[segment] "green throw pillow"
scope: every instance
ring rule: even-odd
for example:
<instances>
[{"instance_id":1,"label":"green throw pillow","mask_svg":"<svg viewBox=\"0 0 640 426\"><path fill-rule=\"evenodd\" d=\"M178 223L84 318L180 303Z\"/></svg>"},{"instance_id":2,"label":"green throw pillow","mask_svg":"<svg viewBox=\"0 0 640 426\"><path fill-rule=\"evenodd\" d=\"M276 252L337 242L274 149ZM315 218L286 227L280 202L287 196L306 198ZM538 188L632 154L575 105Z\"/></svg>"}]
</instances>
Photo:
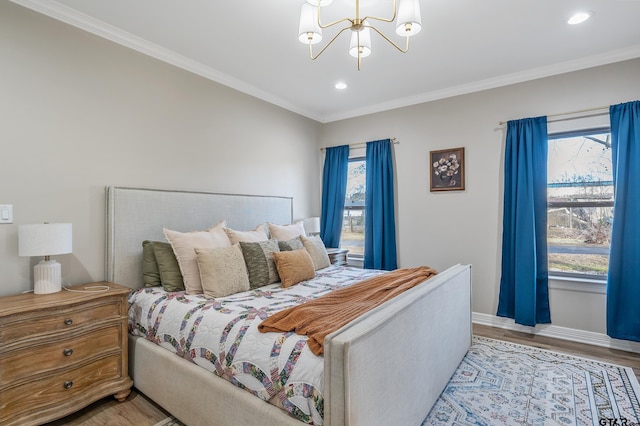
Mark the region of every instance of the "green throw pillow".
<instances>
[{"instance_id":1,"label":"green throw pillow","mask_svg":"<svg viewBox=\"0 0 640 426\"><path fill-rule=\"evenodd\" d=\"M146 240L142 242L143 252L143 262L142 266L144 287L154 287L161 286L161 281L159 269L156 260L153 248L153 241Z\"/></svg>"},{"instance_id":2,"label":"green throw pillow","mask_svg":"<svg viewBox=\"0 0 640 426\"><path fill-rule=\"evenodd\" d=\"M298 250L304 248L303 244L299 236L289 240L283 241L278 241L278 244L280 251L289 251Z\"/></svg>"},{"instance_id":3,"label":"green throw pillow","mask_svg":"<svg viewBox=\"0 0 640 426\"><path fill-rule=\"evenodd\" d=\"M164 289L169 292L184 291L185 289L182 275L176 257L170 244L165 242L153 242L153 249L160 275L161 283Z\"/></svg>"},{"instance_id":4,"label":"green throw pillow","mask_svg":"<svg viewBox=\"0 0 640 426\"><path fill-rule=\"evenodd\" d=\"M250 287L255 288L280 281L277 271L271 252L280 252L277 240L272 239L267 241L253 242L239 242L247 269L249 277Z\"/></svg>"}]
</instances>

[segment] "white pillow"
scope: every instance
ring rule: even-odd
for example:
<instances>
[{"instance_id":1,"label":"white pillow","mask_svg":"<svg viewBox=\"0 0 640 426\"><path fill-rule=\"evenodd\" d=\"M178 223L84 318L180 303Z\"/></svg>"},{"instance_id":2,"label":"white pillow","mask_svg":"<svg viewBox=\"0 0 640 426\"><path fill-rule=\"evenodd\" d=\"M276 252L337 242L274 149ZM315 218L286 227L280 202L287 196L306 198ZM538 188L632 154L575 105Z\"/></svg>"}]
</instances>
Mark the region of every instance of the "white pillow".
<instances>
[{"instance_id":1,"label":"white pillow","mask_svg":"<svg viewBox=\"0 0 640 426\"><path fill-rule=\"evenodd\" d=\"M270 223L267 223L269 231L271 238L275 239L279 241L286 241L301 236L307 236L304 229L303 222L298 222L290 225L278 225Z\"/></svg>"},{"instance_id":2,"label":"white pillow","mask_svg":"<svg viewBox=\"0 0 640 426\"><path fill-rule=\"evenodd\" d=\"M184 281L185 289L187 294L198 294L203 292L195 249L198 248L211 248L228 247L232 244L224 231L225 221L222 221L206 231L198 231L182 233L164 228L163 231L172 248L177 260Z\"/></svg>"},{"instance_id":3,"label":"white pillow","mask_svg":"<svg viewBox=\"0 0 640 426\"><path fill-rule=\"evenodd\" d=\"M312 260L314 265L314 269L316 270L328 267L331 263L327 253L326 248L322 240L319 236L313 236L309 237L301 236L300 239L301 239L305 249L307 250Z\"/></svg>"},{"instance_id":4,"label":"white pillow","mask_svg":"<svg viewBox=\"0 0 640 426\"><path fill-rule=\"evenodd\" d=\"M232 244L236 244L240 242L257 242L269 240L263 224L257 226L254 230L250 231L237 231L230 228L225 227L224 230L230 240Z\"/></svg>"},{"instance_id":5,"label":"white pillow","mask_svg":"<svg viewBox=\"0 0 640 426\"><path fill-rule=\"evenodd\" d=\"M226 247L210 249L195 248L204 295L211 298L222 297L249 290L250 285L242 251L238 243L230 247Z\"/></svg>"}]
</instances>

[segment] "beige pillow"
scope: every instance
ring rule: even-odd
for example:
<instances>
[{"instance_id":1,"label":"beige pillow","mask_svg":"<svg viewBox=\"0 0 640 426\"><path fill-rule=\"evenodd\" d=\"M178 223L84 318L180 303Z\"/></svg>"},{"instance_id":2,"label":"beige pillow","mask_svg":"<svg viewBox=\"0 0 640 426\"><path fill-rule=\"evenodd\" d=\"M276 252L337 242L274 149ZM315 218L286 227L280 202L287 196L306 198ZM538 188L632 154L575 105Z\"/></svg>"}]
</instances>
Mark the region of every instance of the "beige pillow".
<instances>
[{"instance_id":1,"label":"beige pillow","mask_svg":"<svg viewBox=\"0 0 640 426\"><path fill-rule=\"evenodd\" d=\"M232 244L235 244L241 242L257 242L269 240L263 224L261 224L251 231L237 231L230 228L225 227L224 230Z\"/></svg>"},{"instance_id":2,"label":"beige pillow","mask_svg":"<svg viewBox=\"0 0 640 426\"><path fill-rule=\"evenodd\" d=\"M267 223L269 231L271 238L282 241L290 240L299 236L307 236L304 229L303 222L299 222L294 224L288 225L278 225L270 223Z\"/></svg>"},{"instance_id":3,"label":"beige pillow","mask_svg":"<svg viewBox=\"0 0 640 426\"><path fill-rule=\"evenodd\" d=\"M331 263L322 239L318 236L314 236L310 237L301 236L300 238L305 248L308 252L312 259L314 266L315 270L321 269L330 266Z\"/></svg>"},{"instance_id":4,"label":"beige pillow","mask_svg":"<svg viewBox=\"0 0 640 426\"><path fill-rule=\"evenodd\" d=\"M205 231L197 231L184 233L167 229L163 229L164 233L172 248L178 262L184 282L185 288L187 294L198 294L203 292L196 256L195 248L213 248L228 247L232 245L224 230L226 223L223 221L213 227Z\"/></svg>"},{"instance_id":5,"label":"beige pillow","mask_svg":"<svg viewBox=\"0 0 640 426\"><path fill-rule=\"evenodd\" d=\"M306 249L280 252L273 252L272 255L281 281L282 287L289 287L303 281L311 279L315 277L314 265L310 256Z\"/></svg>"},{"instance_id":6,"label":"beige pillow","mask_svg":"<svg viewBox=\"0 0 640 426\"><path fill-rule=\"evenodd\" d=\"M196 248L195 251L203 289L205 297L213 298L226 296L240 292L247 291L250 289L249 279L245 265L243 255L239 243L230 247L226 247L209 249Z\"/></svg>"}]
</instances>

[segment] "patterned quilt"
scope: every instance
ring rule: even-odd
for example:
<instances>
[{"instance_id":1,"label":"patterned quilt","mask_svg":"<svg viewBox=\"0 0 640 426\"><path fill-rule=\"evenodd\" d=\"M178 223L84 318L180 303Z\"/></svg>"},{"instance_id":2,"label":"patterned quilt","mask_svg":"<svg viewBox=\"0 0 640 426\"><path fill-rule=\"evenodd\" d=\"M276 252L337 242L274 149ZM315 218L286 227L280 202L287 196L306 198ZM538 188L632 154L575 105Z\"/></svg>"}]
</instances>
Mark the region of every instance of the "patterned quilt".
<instances>
[{"instance_id":1,"label":"patterned quilt","mask_svg":"<svg viewBox=\"0 0 640 426\"><path fill-rule=\"evenodd\" d=\"M166 292L161 287L143 288L132 293L129 298L129 333L141 336L218 375L264 400L282 408L298 419L309 424L323 425L323 357L314 355L307 347L307 337L291 333L260 333L257 326L271 314L321 296L335 289L345 287L383 272L356 268L331 266L316 272L316 278L282 289L278 283L217 299L208 299L200 295L187 295L183 292Z\"/></svg>"}]
</instances>

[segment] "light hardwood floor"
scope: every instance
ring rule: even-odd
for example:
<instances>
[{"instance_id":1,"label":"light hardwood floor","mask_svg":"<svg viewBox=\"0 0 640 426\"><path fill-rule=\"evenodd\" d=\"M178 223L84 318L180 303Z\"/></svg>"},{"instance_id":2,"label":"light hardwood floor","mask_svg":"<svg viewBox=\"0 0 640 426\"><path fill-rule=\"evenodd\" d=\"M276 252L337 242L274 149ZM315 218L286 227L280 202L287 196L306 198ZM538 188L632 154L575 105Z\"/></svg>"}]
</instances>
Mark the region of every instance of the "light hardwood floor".
<instances>
[{"instance_id":1,"label":"light hardwood floor","mask_svg":"<svg viewBox=\"0 0 640 426\"><path fill-rule=\"evenodd\" d=\"M598 360L612 364L616 364L633 368L635 375L640 380L640 354L564 340L536 335L476 324L473 324L473 330L474 334L479 336L521 344L568 354L574 356Z\"/></svg>"},{"instance_id":2,"label":"light hardwood floor","mask_svg":"<svg viewBox=\"0 0 640 426\"><path fill-rule=\"evenodd\" d=\"M46 425L47 426L152 426L170 415L134 388L125 402L119 403L112 397L105 398L93 404L77 413ZM473 331L475 335L561 352L580 357L595 359L610 363L632 367L640 381L640 355L633 353L616 350L563 340L517 332L504 329L474 324Z\"/></svg>"},{"instance_id":3,"label":"light hardwood floor","mask_svg":"<svg viewBox=\"0 0 640 426\"><path fill-rule=\"evenodd\" d=\"M76 413L53 422L47 423L45 426L152 426L170 416L168 413L134 388L132 388L132 391L124 402L120 403L112 397L106 397L94 403L82 410Z\"/></svg>"}]
</instances>

